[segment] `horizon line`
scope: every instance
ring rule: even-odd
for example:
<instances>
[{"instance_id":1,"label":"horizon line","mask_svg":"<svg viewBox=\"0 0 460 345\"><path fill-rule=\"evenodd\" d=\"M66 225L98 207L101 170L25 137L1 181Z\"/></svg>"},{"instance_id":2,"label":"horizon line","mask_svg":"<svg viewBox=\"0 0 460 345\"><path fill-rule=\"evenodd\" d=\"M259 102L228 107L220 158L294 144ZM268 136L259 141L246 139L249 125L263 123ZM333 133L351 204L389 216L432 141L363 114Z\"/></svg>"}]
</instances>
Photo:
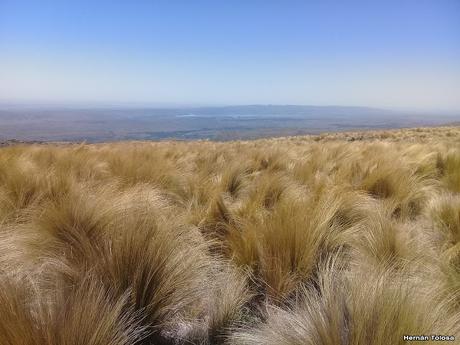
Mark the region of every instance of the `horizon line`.
<instances>
[{"instance_id":1,"label":"horizon line","mask_svg":"<svg viewBox=\"0 0 460 345\"><path fill-rule=\"evenodd\" d=\"M44 108L57 109L61 108L82 109L177 109L200 108L218 108L239 107L262 106L289 106L310 107L331 108L335 107L348 108L364 108L377 110L396 111L426 112L459 113L460 109L436 107L426 107L422 108L414 106L406 107L397 106L357 104L336 104L294 103L263 103L259 102L251 103L223 103L218 102L214 103L188 102L154 102L132 101L67 101L45 100L4 100L0 99L0 108L10 107L25 108Z\"/></svg>"}]
</instances>

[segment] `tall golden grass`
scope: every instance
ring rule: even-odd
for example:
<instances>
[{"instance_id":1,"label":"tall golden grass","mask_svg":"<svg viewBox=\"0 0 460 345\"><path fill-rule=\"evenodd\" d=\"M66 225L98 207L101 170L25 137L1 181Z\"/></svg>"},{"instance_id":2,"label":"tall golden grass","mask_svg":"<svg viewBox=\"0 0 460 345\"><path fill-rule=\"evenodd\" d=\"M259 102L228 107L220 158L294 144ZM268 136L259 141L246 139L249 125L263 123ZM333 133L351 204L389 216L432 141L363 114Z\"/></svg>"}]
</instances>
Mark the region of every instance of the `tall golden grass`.
<instances>
[{"instance_id":1,"label":"tall golden grass","mask_svg":"<svg viewBox=\"0 0 460 345\"><path fill-rule=\"evenodd\" d=\"M51 144L17 145L0 148L0 345L207 344L329 345L404 344L403 336L439 334L460 337L460 127L431 128L329 134L239 142L130 142L99 144Z\"/></svg>"}]
</instances>

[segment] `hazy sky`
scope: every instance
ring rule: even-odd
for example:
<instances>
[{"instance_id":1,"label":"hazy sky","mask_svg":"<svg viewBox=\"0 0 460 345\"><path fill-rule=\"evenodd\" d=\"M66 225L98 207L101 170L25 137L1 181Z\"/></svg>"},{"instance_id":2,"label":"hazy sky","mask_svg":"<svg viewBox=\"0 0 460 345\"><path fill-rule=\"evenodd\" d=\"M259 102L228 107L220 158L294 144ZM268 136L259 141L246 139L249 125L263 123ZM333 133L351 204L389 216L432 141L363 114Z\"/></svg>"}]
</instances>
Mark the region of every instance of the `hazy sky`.
<instances>
[{"instance_id":1,"label":"hazy sky","mask_svg":"<svg viewBox=\"0 0 460 345\"><path fill-rule=\"evenodd\" d=\"M174 104L248 104L263 103L280 104L361 105L431 109L460 109L460 0L336 1L238 0L92 1L0 0L0 101L82 102L128 102Z\"/></svg>"}]
</instances>

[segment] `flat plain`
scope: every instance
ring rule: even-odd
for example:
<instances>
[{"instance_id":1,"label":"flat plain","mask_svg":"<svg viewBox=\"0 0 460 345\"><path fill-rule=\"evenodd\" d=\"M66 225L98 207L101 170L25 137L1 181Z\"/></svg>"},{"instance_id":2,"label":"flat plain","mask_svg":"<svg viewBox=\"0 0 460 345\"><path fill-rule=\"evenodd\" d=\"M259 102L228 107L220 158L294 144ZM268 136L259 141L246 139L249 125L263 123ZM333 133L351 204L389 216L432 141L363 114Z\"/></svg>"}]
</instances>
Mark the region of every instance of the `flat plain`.
<instances>
[{"instance_id":1,"label":"flat plain","mask_svg":"<svg viewBox=\"0 0 460 345\"><path fill-rule=\"evenodd\" d=\"M163 108L132 108L127 107L111 108L85 108L74 106L61 107L53 106L8 106L0 104L0 141L14 140L47 142L54 141L79 142L85 141L89 143L130 140L198 140L205 139L221 141L317 134L328 131L370 130L376 129L433 126L460 122L460 113L424 113L363 107L281 105L258 105L215 107Z\"/></svg>"}]
</instances>

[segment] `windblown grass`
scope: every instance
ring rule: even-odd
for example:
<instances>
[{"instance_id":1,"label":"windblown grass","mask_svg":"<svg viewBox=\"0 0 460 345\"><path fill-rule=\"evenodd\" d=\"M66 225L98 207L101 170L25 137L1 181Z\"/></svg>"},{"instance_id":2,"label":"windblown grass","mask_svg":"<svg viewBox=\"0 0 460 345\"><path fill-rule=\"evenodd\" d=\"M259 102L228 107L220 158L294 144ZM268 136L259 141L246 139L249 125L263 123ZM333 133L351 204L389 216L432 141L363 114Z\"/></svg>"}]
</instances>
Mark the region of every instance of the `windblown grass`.
<instances>
[{"instance_id":1,"label":"windblown grass","mask_svg":"<svg viewBox=\"0 0 460 345\"><path fill-rule=\"evenodd\" d=\"M403 335L439 334L460 337L460 128L454 127L373 132L341 133L240 142L150 142L67 145L19 145L0 148L0 345L61 344L161 344L321 344L325 345L404 344Z\"/></svg>"}]
</instances>

